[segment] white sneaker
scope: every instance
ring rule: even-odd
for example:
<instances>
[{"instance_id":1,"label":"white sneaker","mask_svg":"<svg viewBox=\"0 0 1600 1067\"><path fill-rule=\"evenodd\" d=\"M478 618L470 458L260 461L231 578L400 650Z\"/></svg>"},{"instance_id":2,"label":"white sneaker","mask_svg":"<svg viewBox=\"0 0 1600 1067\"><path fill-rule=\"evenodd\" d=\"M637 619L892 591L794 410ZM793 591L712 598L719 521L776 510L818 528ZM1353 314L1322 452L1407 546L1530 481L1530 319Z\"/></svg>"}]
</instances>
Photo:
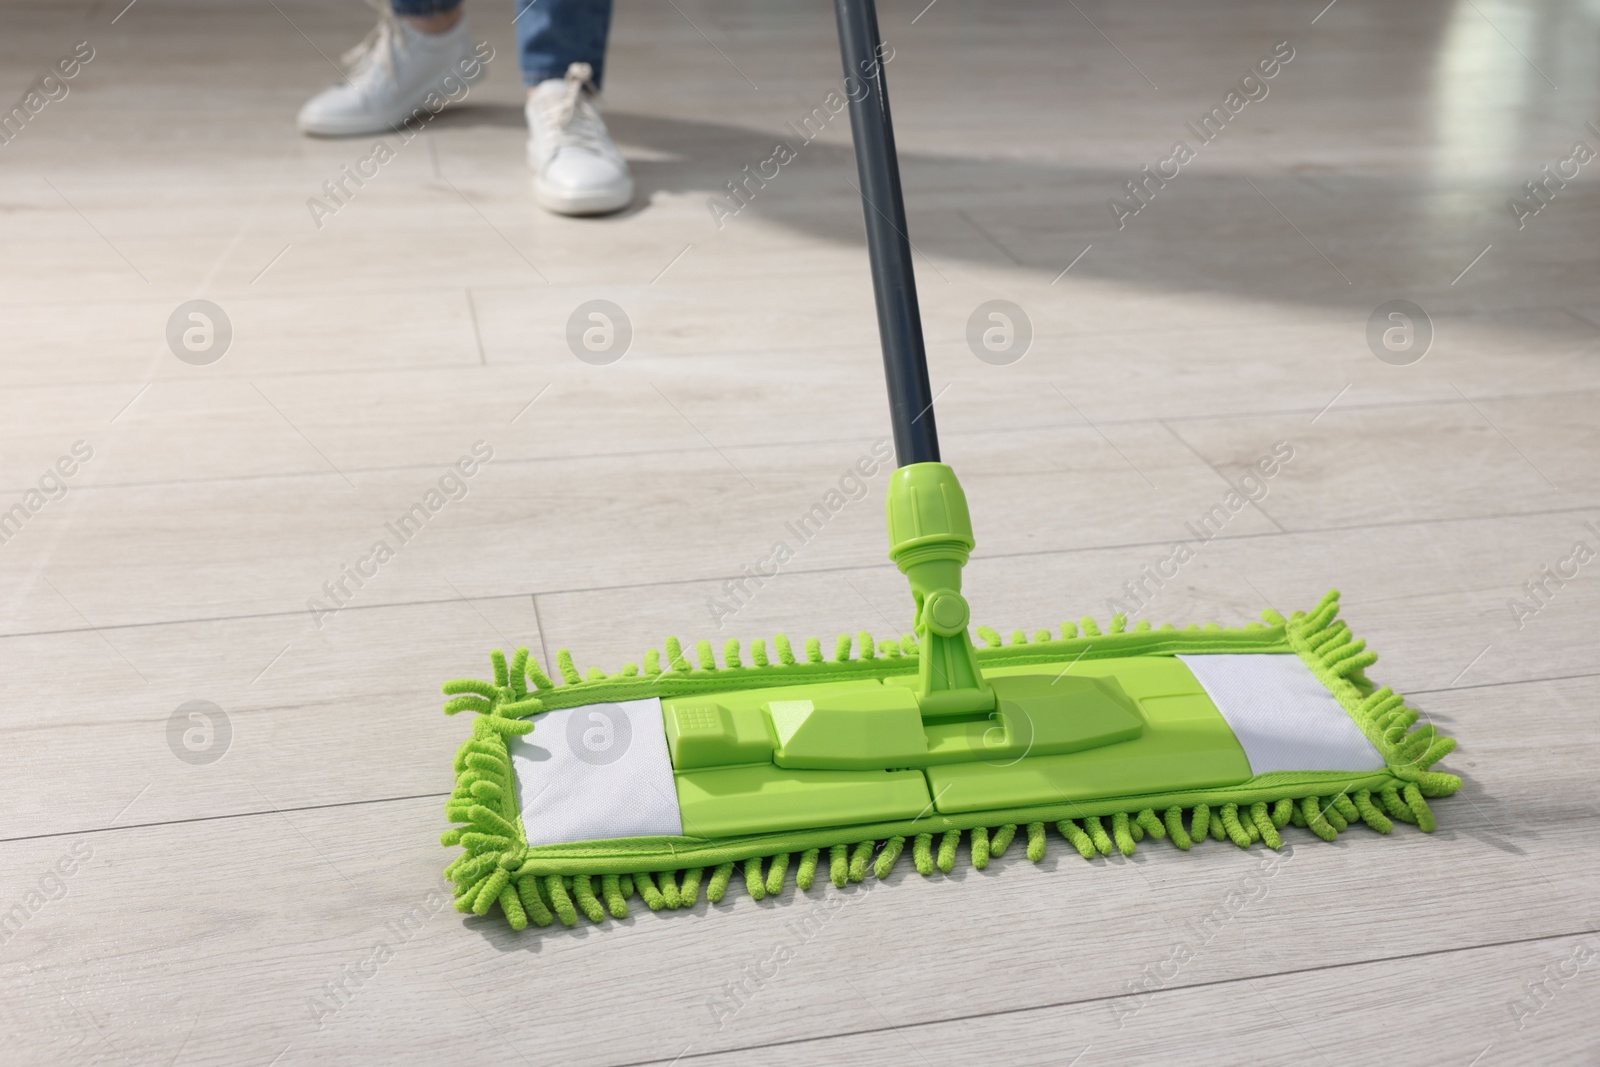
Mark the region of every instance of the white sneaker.
<instances>
[{"instance_id":1,"label":"white sneaker","mask_svg":"<svg viewBox=\"0 0 1600 1067\"><path fill-rule=\"evenodd\" d=\"M348 136L380 133L396 129L414 115L423 123L449 103L461 100L469 87L486 73L486 63L493 53L486 45L475 47L469 39L464 18L449 30L438 34L423 33L400 21L384 6L378 25L362 42L342 57L348 69L347 82L324 89L303 106L296 121L305 133L327 136Z\"/></svg>"},{"instance_id":2,"label":"white sneaker","mask_svg":"<svg viewBox=\"0 0 1600 1067\"><path fill-rule=\"evenodd\" d=\"M543 208L558 214L578 216L601 214L620 210L633 202L634 185L626 163L618 151L590 97L591 66L584 62L569 65L565 78L544 80L529 95L525 110L530 132L527 148L528 164L535 174L535 199Z\"/></svg>"}]
</instances>

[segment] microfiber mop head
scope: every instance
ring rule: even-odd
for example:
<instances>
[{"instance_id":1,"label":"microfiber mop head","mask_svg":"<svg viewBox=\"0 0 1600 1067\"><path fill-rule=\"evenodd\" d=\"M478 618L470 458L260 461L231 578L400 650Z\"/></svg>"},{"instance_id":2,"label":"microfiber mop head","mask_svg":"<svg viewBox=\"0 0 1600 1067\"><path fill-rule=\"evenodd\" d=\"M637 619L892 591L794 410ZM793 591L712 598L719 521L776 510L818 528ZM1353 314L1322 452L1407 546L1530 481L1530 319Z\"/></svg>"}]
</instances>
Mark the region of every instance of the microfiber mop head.
<instances>
[{"instance_id":1,"label":"microfiber mop head","mask_svg":"<svg viewBox=\"0 0 1600 1067\"><path fill-rule=\"evenodd\" d=\"M1290 823L1330 842L1355 822L1387 835L1397 820L1430 832L1436 823L1425 799L1454 793L1461 779L1428 769L1455 747L1390 688L1375 688L1364 673L1377 659L1338 617L1338 594L1331 591L1314 610L1285 618L1272 611L1242 629L1133 625L1117 615L1103 631L1089 618L1030 635L980 629L975 661L995 697L991 710L930 716L918 705L919 643L840 635L828 659L814 637L797 652L782 635L749 643L726 642L720 666L708 641L698 641L692 665L675 638L611 675L593 667L582 676L565 650L556 657L562 684L554 684L524 650L491 653L495 680L448 682L446 712L475 711L472 735L457 752L444 844L463 850L449 868L459 910L485 914L497 904L513 927L624 917L633 894L653 910L692 907L704 881L710 902L722 902L736 870L753 899L781 893L792 866L798 889L811 889L820 862L835 885L889 874L908 843L918 872L951 871L963 836L979 870L1021 837L1034 863L1044 856L1051 828L1086 860L1132 851L1148 835L1186 851L1207 838L1278 849Z\"/></svg>"}]
</instances>

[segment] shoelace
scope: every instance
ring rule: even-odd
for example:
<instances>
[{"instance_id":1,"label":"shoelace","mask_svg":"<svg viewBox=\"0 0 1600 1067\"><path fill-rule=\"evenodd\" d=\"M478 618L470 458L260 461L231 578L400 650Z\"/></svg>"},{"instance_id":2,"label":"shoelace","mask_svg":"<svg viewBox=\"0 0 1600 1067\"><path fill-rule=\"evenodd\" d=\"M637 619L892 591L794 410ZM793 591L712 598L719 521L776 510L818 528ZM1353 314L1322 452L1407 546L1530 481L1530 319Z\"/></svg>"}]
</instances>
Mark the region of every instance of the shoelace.
<instances>
[{"instance_id":1,"label":"shoelace","mask_svg":"<svg viewBox=\"0 0 1600 1067\"><path fill-rule=\"evenodd\" d=\"M575 62L568 66L560 95L544 94L535 97L552 138L546 149L552 153L562 147L578 147L600 154L606 154L606 139L603 126L592 108L586 106L585 92L592 84L592 66L584 62Z\"/></svg>"},{"instance_id":2,"label":"shoelace","mask_svg":"<svg viewBox=\"0 0 1600 1067\"><path fill-rule=\"evenodd\" d=\"M352 81L363 72L375 66L383 70L391 80L395 80L397 57L404 38L399 21L387 3L381 3L376 0L365 0L379 15L379 22L362 41L342 54L341 58Z\"/></svg>"}]
</instances>

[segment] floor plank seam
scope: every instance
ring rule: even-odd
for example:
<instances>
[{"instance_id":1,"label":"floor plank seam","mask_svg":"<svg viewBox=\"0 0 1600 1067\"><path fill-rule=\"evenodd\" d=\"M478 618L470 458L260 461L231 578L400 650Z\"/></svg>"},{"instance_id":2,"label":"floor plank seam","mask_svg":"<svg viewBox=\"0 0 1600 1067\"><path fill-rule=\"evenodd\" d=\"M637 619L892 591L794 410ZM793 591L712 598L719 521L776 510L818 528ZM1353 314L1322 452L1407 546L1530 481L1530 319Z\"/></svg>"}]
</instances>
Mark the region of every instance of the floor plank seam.
<instances>
[{"instance_id":1,"label":"floor plank seam","mask_svg":"<svg viewBox=\"0 0 1600 1067\"><path fill-rule=\"evenodd\" d=\"M1425 696L1517 685L1540 684L1600 677L1600 671L1574 674L1542 676L1528 679L1517 679L1421 689L1412 689L1407 691L1407 696Z\"/></svg>"},{"instance_id":2,"label":"floor plank seam","mask_svg":"<svg viewBox=\"0 0 1600 1067\"><path fill-rule=\"evenodd\" d=\"M661 1064L674 1064L718 1056L730 1056L771 1049L913 1029L1097 1004L1127 998L1125 991L1105 995L908 1022L707 1051L692 1054L687 1051L672 1059L658 1058L613 1063L607 1067L654 1067ZM1587 937L1600 932L1599 928L1478 943L1471 945L1378 957L1201 982L1168 985L1148 993L1152 998L1190 991L1386 963L1448 956L1487 949Z\"/></svg>"},{"instance_id":3,"label":"floor plank seam","mask_svg":"<svg viewBox=\"0 0 1600 1067\"><path fill-rule=\"evenodd\" d=\"M5 838L0 838L0 844L7 844L64 837L181 825L226 820L254 818L271 815L393 803L421 799L442 799L452 795L447 791L442 792L335 802L330 803L267 809L121 825L110 825L98 827L81 827L76 829Z\"/></svg>"},{"instance_id":4,"label":"floor plank seam","mask_svg":"<svg viewBox=\"0 0 1600 1067\"><path fill-rule=\"evenodd\" d=\"M1573 507L1477 515L1410 519L1331 527L1313 527L1218 535L1213 541L1240 542L1273 538L1289 538L1358 531L1522 519L1571 514L1591 510L1596 504L1586 504ZM0 633L0 640L94 632L98 630L119 630L286 618L306 613L304 608L294 610L108 624L98 626ZM739 575L709 575L703 577L581 587L474 594L467 598L474 601L515 599L526 596L565 596L716 583ZM972 562L1009 561L1053 556L1066 557L1087 553L1121 551L1170 546L1172 538L1162 540L975 555ZM461 597L348 605L340 611L371 611L439 606L460 603ZM786 575L829 575L889 569L890 563L786 570ZM1474 591L1480 593L1496 592L1494 587Z\"/></svg>"}]
</instances>

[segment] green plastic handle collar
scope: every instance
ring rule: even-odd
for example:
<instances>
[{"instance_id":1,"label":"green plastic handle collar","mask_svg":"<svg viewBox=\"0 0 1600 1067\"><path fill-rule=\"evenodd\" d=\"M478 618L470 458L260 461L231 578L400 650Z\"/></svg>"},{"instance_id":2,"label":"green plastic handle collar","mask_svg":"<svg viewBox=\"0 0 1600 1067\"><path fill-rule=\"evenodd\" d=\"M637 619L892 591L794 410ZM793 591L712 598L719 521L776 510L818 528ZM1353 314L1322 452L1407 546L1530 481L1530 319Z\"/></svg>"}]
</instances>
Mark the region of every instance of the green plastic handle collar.
<instances>
[{"instance_id":1,"label":"green plastic handle collar","mask_svg":"<svg viewBox=\"0 0 1600 1067\"><path fill-rule=\"evenodd\" d=\"M961 572L975 544L966 497L953 470L943 463L920 463L899 467L890 478L886 508L890 546L889 557L909 579L915 603L915 630L919 645L920 672L917 696L924 718L939 718L989 711L995 707L995 696L981 674L967 629L971 611L961 592Z\"/></svg>"}]
</instances>

